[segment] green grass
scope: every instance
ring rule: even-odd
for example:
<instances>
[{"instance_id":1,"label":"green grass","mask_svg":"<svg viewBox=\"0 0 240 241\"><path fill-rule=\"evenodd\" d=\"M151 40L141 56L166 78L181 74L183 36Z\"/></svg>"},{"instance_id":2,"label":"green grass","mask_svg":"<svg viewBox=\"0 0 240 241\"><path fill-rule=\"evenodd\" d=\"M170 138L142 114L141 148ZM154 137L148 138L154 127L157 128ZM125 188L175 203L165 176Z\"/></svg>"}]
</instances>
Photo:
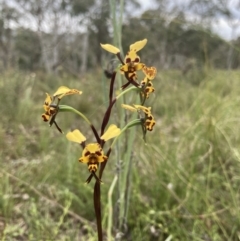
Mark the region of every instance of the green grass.
<instances>
[{"instance_id":1,"label":"green grass","mask_svg":"<svg viewBox=\"0 0 240 241\"><path fill-rule=\"evenodd\" d=\"M129 215L124 240L159 240L213 241L239 240L240 234L239 196L240 176L240 71L210 71L198 82L191 80L192 76L183 76L177 71L159 72L159 78L154 80L155 94L148 99L157 123L152 133L148 133L146 145L142 140L140 126L138 129L133 151L133 162L132 191L130 200ZM69 104L83 112L99 128L98 120L106 104L104 95L101 95L108 86L102 84L101 73L89 74L82 80L70 78L46 76L40 73L35 75L12 72L0 76L0 108L2 116L0 126L0 151L1 161L0 178L0 240L93 240L97 240L92 194L94 181L88 185L83 184L88 176L87 167L77 161L82 151L78 146L71 143L53 127L41 121L42 107L46 92L53 93L59 85L64 85L82 90L83 94L79 97L71 96L65 100L63 104ZM104 172L102 190L103 216L104 231L107 227L107 195L115 173L115 157L114 152ZM87 132L88 126L71 113L60 113L57 117L57 122L65 133L72 128L78 128ZM117 208L117 201L113 195L114 208ZM118 231L113 229L113 237Z\"/></svg>"}]
</instances>

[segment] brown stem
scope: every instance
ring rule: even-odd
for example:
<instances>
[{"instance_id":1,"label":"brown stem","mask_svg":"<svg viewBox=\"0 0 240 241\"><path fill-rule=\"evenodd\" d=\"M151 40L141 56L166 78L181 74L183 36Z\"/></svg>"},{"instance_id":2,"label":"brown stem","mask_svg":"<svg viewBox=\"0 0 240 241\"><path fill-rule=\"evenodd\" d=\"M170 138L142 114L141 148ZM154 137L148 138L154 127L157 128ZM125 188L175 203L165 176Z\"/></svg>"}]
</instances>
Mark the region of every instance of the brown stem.
<instances>
[{"instance_id":1,"label":"brown stem","mask_svg":"<svg viewBox=\"0 0 240 241\"><path fill-rule=\"evenodd\" d=\"M100 165L99 175L99 179L101 179L103 174L103 172L104 170L110 155L112 149L110 147L109 149L106 155L107 155L108 159L107 157L106 161L102 162Z\"/></svg>"},{"instance_id":2,"label":"brown stem","mask_svg":"<svg viewBox=\"0 0 240 241\"><path fill-rule=\"evenodd\" d=\"M140 84L136 82L133 78L134 75L133 75L130 77L127 75L132 72L125 72L124 74L127 80L132 84L137 87L141 86L139 85ZM135 74L136 76L136 73L132 73ZM127 84L123 85L124 86ZM122 88L123 90L123 87Z\"/></svg>"},{"instance_id":3,"label":"brown stem","mask_svg":"<svg viewBox=\"0 0 240 241\"><path fill-rule=\"evenodd\" d=\"M99 172L99 179L95 182L93 198L94 196L94 204L95 212L97 223L98 237L98 241L102 241L103 240L102 227L101 210L101 199L100 201L101 193L101 180L100 182L103 172L103 171L106 165L108 158L107 159L107 160L102 163L101 164ZM110 147L107 153L107 157L109 157L111 152L111 148Z\"/></svg>"},{"instance_id":4,"label":"brown stem","mask_svg":"<svg viewBox=\"0 0 240 241\"><path fill-rule=\"evenodd\" d=\"M113 102L112 101L113 93L114 85L116 74L116 73L115 71L112 75L110 86L109 97L109 103Z\"/></svg>"},{"instance_id":5,"label":"brown stem","mask_svg":"<svg viewBox=\"0 0 240 241\"><path fill-rule=\"evenodd\" d=\"M101 143L101 140L94 126L91 124L91 128L93 132L93 134L94 134L96 139L99 144Z\"/></svg>"},{"instance_id":6,"label":"brown stem","mask_svg":"<svg viewBox=\"0 0 240 241\"><path fill-rule=\"evenodd\" d=\"M109 105L106 111L102 122L101 131L101 135L103 135L105 128L109 120L111 112L111 110L113 106L116 101L116 99L113 100L112 98L113 98L114 82L115 82L116 72L114 72L111 79L109 94ZM105 143L101 142L100 144L101 146Z\"/></svg>"},{"instance_id":7,"label":"brown stem","mask_svg":"<svg viewBox=\"0 0 240 241\"><path fill-rule=\"evenodd\" d=\"M110 116L112 108L116 101L116 97L109 105L106 111L102 122L101 131L101 135L103 135L106 125L107 126Z\"/></svg>"},{"instance_id":8,"label":"brown stem","mask_svg":"<svg viewBox=\"0 0 240 241\"><path fill-rule=\"evenodd\" d=\"M98 241L103 241L102 225L101 210L101 203L100 199L101 193L100 185L101 185L99 181L97 180L96 180L94 188L94 195L93 193L94 205L96 218L97 224L98 237Z\"/></svg>"},{"instance_id":9,"label":"brown stem","mask_svg":"<svg viewBox=\"0 0 240 241\"><path fill-rule=\"evenodd\" d=\"M131 84L132 83L128 81L127 83L121 86L122 91L123 90Z\"/></svg>"},{"instance_id":10,"label":"brown stem","mask_svg":"<svg viewBox=\"0 0 240 241\"><path fill-rule=\"evenodd\" d=\"M116 54L116 55L120 61L123 66L125 64L123 60L122 59L121 54L120 56L120 52Z\"/></svg>"}]
</instances>

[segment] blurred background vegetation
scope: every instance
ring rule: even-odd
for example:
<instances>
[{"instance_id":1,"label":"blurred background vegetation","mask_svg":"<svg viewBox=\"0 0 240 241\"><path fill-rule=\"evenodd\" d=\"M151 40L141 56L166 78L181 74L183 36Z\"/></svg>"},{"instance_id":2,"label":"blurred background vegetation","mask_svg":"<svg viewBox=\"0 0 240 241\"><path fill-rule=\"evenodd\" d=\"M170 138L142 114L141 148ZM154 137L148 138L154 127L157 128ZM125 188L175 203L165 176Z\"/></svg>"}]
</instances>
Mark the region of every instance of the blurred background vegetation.
<instances>
[{"instance_id":1,"label":"blurred background vegetation","mask_svg":"<svg viewBox=\"0 0 240 241\"><path fill-rule=\"evenodd\" d=\"M89 1L67 0L17 0L6 1L1 0L0 15L0 70L15 69L29 71L36 71L40 70L50 73L60 74L64 72L77 76L101 66L104 62L106 55L99 47L99 43L112 42L111 14L108 1L93 0ZM179 69L186 74L191 67L201 68L204 64L211 68L236 69L240 67L240 57L239 53L240 43L240 38L235 38L227 41L222 38L212 31L213 24L224 19L233 35L239 27L239 19L240 11L236 1L224 1L220 0L210 1L199 0L195 1L172 1L158 0L152 1L155 7L151 9L141 8L141 1L132 0L125 3L124 10L122 41L124 51L127 51L129 44L144 36L150 40L144 52L145 58L149 59L149 64L153 64L159 69Z\"/></svg>"},{"instance_id":2,"label":"blurred background vegetation","mask_svg":"<svg viewBox=\"0 0 240 241\"><path fill-rule=\"evenodd\" d=\"M133 0L125 1L122 31L122 48L126 52L130 44L147 37L148 43L140 53L141 59L149 66L157 66L159 76L154 80L155 94L148 100L151 104L156 121L156 128L147 137L147 144L142 140L141 129L137 128L137 136L132 153L133 162L132 171L131 193L128 216L123 230L117 230L118 217L114 215L118 206L117 196L113 193L113 217L112 234L115 240L139 241L154 240L181 240L211 241L240 240L239 190L240 182L240 111L240 39L235 34L239 25L240 5L238 1L209 0L175 1L155 0L151 8L141 8L144 2ZM22 240L97 240L94 211L92 201L93 183L85 186L84 182L88 174L85 166L78 163L81 150L70 143L54 128L50 128L41 119L42 107L46 92L53 93L61 84L82 90L83 94L77 102L75 96L67 98L64 103L71 105L89 117L97 127L107 100L108 82L102 72L113 58L101 49L99 43L112 43L113 31L111 24L112 15L108 1L98 0L81 1L77 0L0 0L0 108L1 112L0 133L0 239L9 241ZM109 209L109 189L115 173L122 170L114 161L108 163L103 179L105 185L102 185L103 225L106 231ZM59 124L65 133L72 128L88 128L75 116L67 113L65 119L60 112L57 118ZM227 40L219 36L211 26L222 18L229 24L234 38ZM112 154L111 159L117 158L117 154Z\"/></svg>"}]
</instances>

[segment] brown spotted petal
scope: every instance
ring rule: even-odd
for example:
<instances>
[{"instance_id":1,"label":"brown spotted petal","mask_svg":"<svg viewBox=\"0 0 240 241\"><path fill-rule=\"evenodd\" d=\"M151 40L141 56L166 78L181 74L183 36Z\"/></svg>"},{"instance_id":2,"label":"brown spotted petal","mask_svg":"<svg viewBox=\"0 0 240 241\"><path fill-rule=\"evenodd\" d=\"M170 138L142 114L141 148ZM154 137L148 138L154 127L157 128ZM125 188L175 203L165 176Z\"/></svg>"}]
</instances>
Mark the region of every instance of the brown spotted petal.
<instances>
[{"instance_id":1,"label":"brown spotted petal","mask_svg":"<svg viewBox=\"0 0 240 241\"><path fill-rule=\"evenodd\" d=\"M149 95L155 91L155 90L151 81L146 78L148 77L145 77L144 80L141 81L142 90L142 94L143 98L145 96L147 98L149 98Z\"/></svg>"},{"instance_id":2,"label":"brown spotted petal","mask_svg":"<svg viewBox=\"0 0 240 241\"><path fill-rule=\"evenodd\" d=\"M50 118L50 115L49 115L45 113L46 114L42 114L42 118L44 122L48 122Z\"/></svg>"},{"instance_id":3,"label":"brown spotted petal","mask_svg":"<svg viewBox=\"0 0 240 241\"><path fill-rule=\"evenodd\" d=\"M131 74L136 74L136 71L140 70L146 65L142 63L135 63L131 62L128 64L122 65L120 68L120 70L122 74L126 73Z\"/></svg>"},{"instance_id":4,"label":"brown spotted petal","mask_svg":"<svg viewBox=\"0 0 240 241\"><path fill-rule=\"evenodd\" d=\"M47 92L46 94L47 96L44 103L43 107L45 111L44 115L43 113L42 116L43 121L48 122L52 116L55 116L53 115L57 114L58 110L57 105L56 107L52 106L51 106L53 98L52 100L52 98Z\"/></svg>"},{"instance_id":5,"label":"brown spotted petal","mask_svg":"<svg viewBox=\"0 0 240 241\"><path fill-rule=\"evenodd\" d=\"M44 103L43 107L45 111L49 111L50 105L52 101L52 97L47 93L46 94L47 96L44 102Z\"/></svg>"},{"instance_id":6,"label":"brown spotted petal","mask_svg":"<svg viewBox=\"0 0 240 241\"><path fill-rule=\"evenodd\" d=\"M149 80L153 80L155 77L157 73L157 69L154 67L148 67L144 66L142 69L143 72Z\"/></svg>"},{"instance_id":7,"label":"brown spotted petal","mask_svg":"<svg viewBox=\"0 0 240 241\"><path fill-rule=\"evenodd\" d=\"M140 58L136 53L135 51L129 51L126 55L124 61L126 64L131 62L138 63L140 62Z\"/></svg>"},{"instance_id":8,"label":"brown spotted petal","mask_svg":"<svg viewBox=\"0 0 240 241\"><path fill-rule=\"evenodd\" d=\"M82 156L79 160L79 162L86 163L89 165L98 165L98 163L100 163L106 160L107 160L107 156L105 156L103 151L101 147L98 143L91 143L87 145L86 146L82 152Z\"/></svg>"},{"instance_id":9,"label":"brown spotted petal","mask_svg":"<svg viewBox=\"0 0 240 241\"><path fill-rule=\"evenodd\" d=\"M148 131L152 131L155 124L156 123L152 114L148 114L150 115L147 115L144 125L146 126L146 128Z\"/></svg>"}]
</instances>

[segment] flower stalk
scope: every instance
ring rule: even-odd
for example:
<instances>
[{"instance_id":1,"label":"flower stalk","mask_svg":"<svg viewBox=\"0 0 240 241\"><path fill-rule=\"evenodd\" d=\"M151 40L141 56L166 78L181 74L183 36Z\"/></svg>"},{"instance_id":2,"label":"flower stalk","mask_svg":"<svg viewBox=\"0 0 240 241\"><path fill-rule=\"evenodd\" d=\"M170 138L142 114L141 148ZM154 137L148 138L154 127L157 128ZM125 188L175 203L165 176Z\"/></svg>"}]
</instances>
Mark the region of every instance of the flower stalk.
<instances>
[{"instance_id":1,"label":"flower stalk","mask_svg":"<svg viewBox=\"0 0 240 241\"><path fill-rule=\"evenodd\" d=\"M130 190L132 162L132 153L136 129L135 127L140 125L143 132L143 139L145 140L146 133L153 130L155 124L155 120L151 111L151 107L145 106L147 100L154 91L152 81L156 75L156 71L155 67L147 67L145 63L140 62L140 58L137 52L143 49L147 42L147 38L130 45L129 50L123 60L120 49L110 44L100 44L103 49L117 56L120 61L119 67L111 75L111 80L109 86L108 105L99 122L99 126L97 129L85 114L71 106L62 104L62 98L71 95L81 95L82 91L76 89L72 89L65 86L60 86L52 96L47 94L43 107L45 112L41 115L44 122L49 122L50 127L54 124L59 132L63 133L56 121L59 113L70 112L80 117L80 121L85 121L90 128L95 139L93 142L88 142L88 137L78 129L67 132L66 137L69 141L77 143L82 147L82 152L78 160L81 163L87 165L87 169L89 174L86 180L87 185L93 179L95 179L93 198L93 202L95 211L97 225L98 237L99 241L103 241L103 234L101 210L101 185L104 180L103 175L113 149L119 139L124 133L129 135L126 145L126 152L124 151L122 155L126 162L123 174L116 174L110 190L112 193L117 182L121 182L121 197L118 226L117 228L123 230L123 226L127 225L126 220L128 214L130 197ZM118 119L122 120L115 124L110 124L113 108L118 101L123 108L121 111L125 117L128 117L128 113L123 110L126 109L136 113L130 118L124 118L123 115ZM116 96L114 92L116 84L116 78L119 73L127 82L121 86L121 92ZM128 103L124 104L126 98L130 93L139 97L138 104ZM108 231L108 237L112 236L110 224L113 215L110 212ZM138 81L138 71L142 71L145 77L142 81ZM108 150L105 147L105 143L111 140ZM85 133L89 136L89 131ZM116 126L120 125L121 129ZM125 119L128 121L123 123Z\"/></svg>"}]
</instances>

